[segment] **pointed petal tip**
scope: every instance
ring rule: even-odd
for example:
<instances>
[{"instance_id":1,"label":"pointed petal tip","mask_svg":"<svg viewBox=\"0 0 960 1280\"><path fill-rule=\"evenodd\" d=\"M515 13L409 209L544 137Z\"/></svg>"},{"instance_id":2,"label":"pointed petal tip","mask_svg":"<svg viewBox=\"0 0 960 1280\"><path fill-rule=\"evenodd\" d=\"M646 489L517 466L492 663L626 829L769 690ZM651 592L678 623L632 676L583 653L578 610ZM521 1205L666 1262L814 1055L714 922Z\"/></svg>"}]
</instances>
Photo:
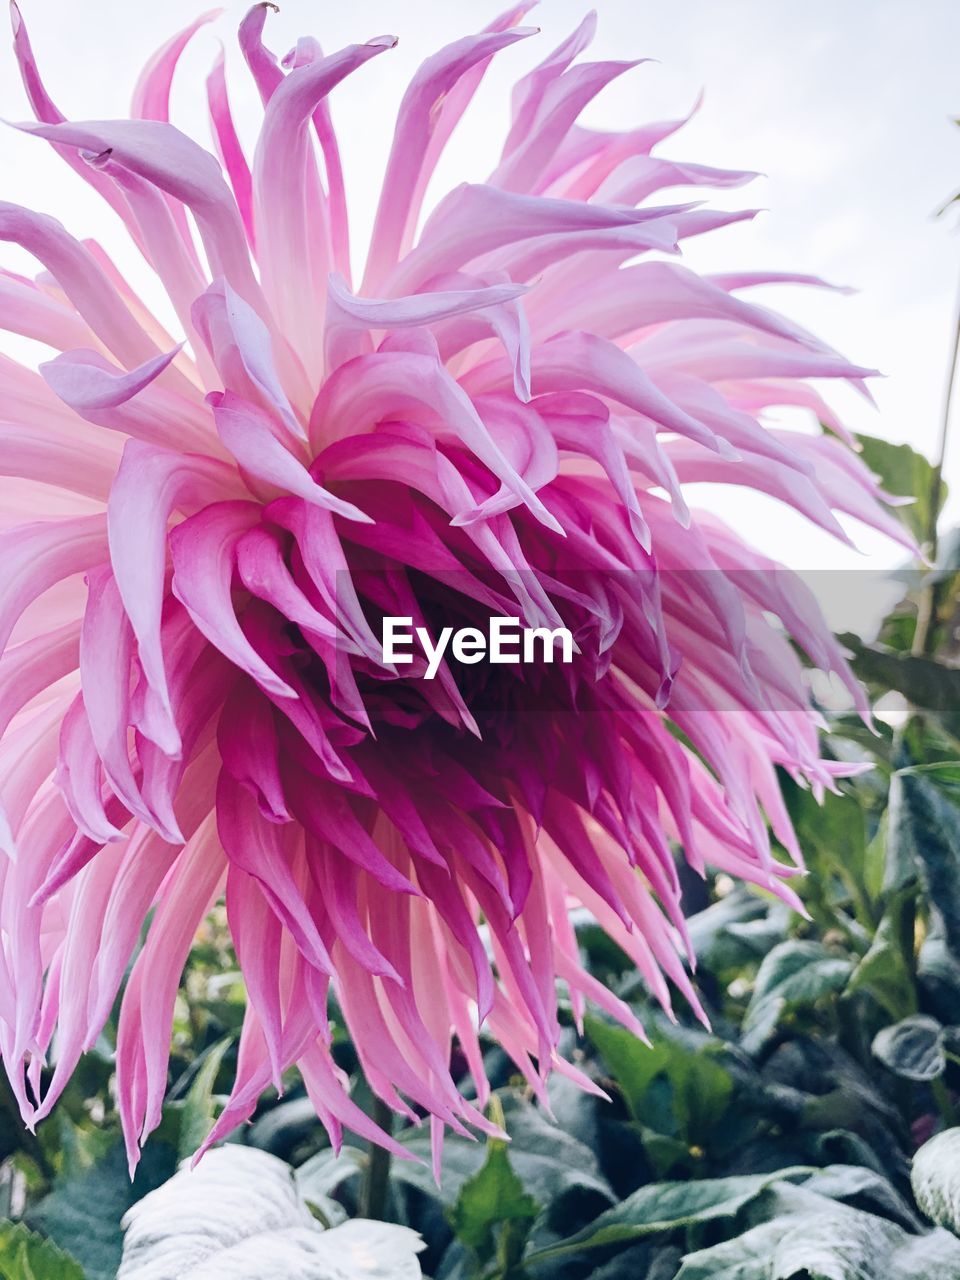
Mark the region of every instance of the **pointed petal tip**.
<instances>
[{"instance_id":1,"label":"pointed petal tip","mask_svg":"<svg viewBox=\"0 0 960 1280\"><path fill-rule=\"evenodd\" d=\"M19 36L23 23L22 15L16 0L10 0L9 8L12 31L15 38Z\"/></svg>"},{"instance_id":2,"label":"pointed petal tip","mask_svg":"<svg viewBox=\"0 0 960 1280\"><path fill-rule=\"evenodd\" d=\"M483 513L479 507L476 506L456 513L451 517L449 524L453 527L466 527L474 523L483 518Z\"/></svg>"},{"instance_id":3,"label":"pointed petal tip","mask_svg":"<svg viewBox=\"0 0 960 1280\"><path fill-rule=\"evenodd\" d=\"M210 72L208 76L208 80L222 70L225 65L226 53L224 42L219 37L215 37L218 48Z\"/></svg>"},{"instance_id":4,"label":"pointed petal tip","mask_svg":"<svg viewBox=\"0 0 960 1280\"><path fill-rule=\"evenodd\" d=\"M629 518L631 531L641 549L648 555L652 550L652 536L651 531L639 512L629 511Z\"/></svg>"},{"instance_id":5,"label":"pointed petal tip","mask_svg":"<svg viewBox=\"0 0 960 1280\"><path fill-rule=\"evenodd\" d=\"M533 513L540 523L553 532L564 538L568 535L560 522L546 507L543 503L537 500L536 506L532 507Z\"/></svg>"},{"instance_id":6,"label":"pointed petal tip","mask_svg":"<svg viewBox=\"0 0 960 1280\"><path fill-rule=\"evenodd\" d=\"M743 455L723 437L716 437L715 449L719 457L727 461L735 462L739 462L743 460Z\"/></svg>"}]
</instances>

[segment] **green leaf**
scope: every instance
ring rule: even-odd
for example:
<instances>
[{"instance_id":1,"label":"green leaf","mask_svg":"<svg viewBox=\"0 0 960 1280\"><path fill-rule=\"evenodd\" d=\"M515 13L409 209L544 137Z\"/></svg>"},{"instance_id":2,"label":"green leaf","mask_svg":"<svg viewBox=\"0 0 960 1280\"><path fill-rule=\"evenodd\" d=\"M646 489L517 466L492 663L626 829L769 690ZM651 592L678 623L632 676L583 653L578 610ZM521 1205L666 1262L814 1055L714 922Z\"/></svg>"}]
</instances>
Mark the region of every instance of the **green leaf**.
<instances>
[{"instance_id":1,"label":"green leaf","mask_svg":"<svg viewBox=\"0 0 960 1280\"><path fill-rule=\"evenodd\" d=\"M322 1203L331 1198L347 1183L359 1184L362 1173L367 1167L369 1158L367 1153L346 1144L339 1154L329 1149L321 1151L306 1161L296 1171L296 1180L305 1199L311 1203Z\"/></svg>"},{"instance_id":2,"label":"green leaf","mask_svg":"<svg viewBox=\"0 0 960 1280\"><path fill-rule=\"evenodd\" d=\"M958 1280L960 1276L960 1249L954 1239L942 1231L923 1236L910 1236L887 1220L834 1205L821 1213L773 1219L724 1244L687 1256L676 1280L908 1280Z\"/></svg>"},{"instance_id":3,"label":"green leaf","mask_svg":"<svg viewBox=\"0 0 960 1280\"><path fill-rule=\"evenodd\" d=\"M729 1241L687 1255L675 1280L771 1280L770 1261L783 1232L783 1225L779 1220L762 1224Z\"/></svg>"},{"instance_id":4,"label":"green leaf","mask_svg":"<svg viewBox=\"0 0 960 1280\"><path fill-rule=\"evenodd\" d=\"M943 1028L937 1020L925 1015L915 1015L882 1029L873 1040L872 1049L876 1057L893 1073L903 1078L917 1082L928 1082L941 1076L946 1068Z\"/></svg>"},{"instance_id":5,"label":"green leaf","mask_svg":"<svg viewBox=\"0 0 960 1280\"><path fill-rule=\"evenodd\" d=\"M917 1203L923 1213L939 1226L947 1228L956 1234L960 1234L960 1128L950 1128L933 1137L915 1153L911 1175L911 1183Z\"/></svg>"},{"instance_id":6,"label":"green leaf","mask_svg":"<svg viewBox=\"0 0 960 1280\"><path fill-rule=\"evenodd\" d=\"M535 1199L525 1192L522 1182L512 1168L507 1153L507 1142L493 1138L487 1144L487 1158L482 1168L462 1186L456 1203L450 1213L450 1221L457 1238L476 1254L482 1265L488 1263L499 1249L505 1271L517 1263L522 1256L531 1227L541 1208Z\"/></svg>"},{"instance_id":7,"label":"green leaf","mask_svg":"<svg viewBox=\"0 0 960 1280\"><path fill-rule=\"evenodd\" d=\"M679 1251L673 1248L659 1250L651 1264L651 1244L644 1242L623 1250L589 1274L589 1280L636 1280L641 1277L645 1280L674 1280L680 1260Z\"/></svg>"},{"instance_id":8,"label":"green leaf","mask_svg":"<svg viewBox=\"0 0 960 1280\"><path fill-rule=\"evenodd\" d=\"M313 1139L313 1150L320 1144L318 1138L323 1132L313 1103L309 1097L301 1096L284 1100L273 1106L252 1123L246 1138L247 1144L288 1159L297 1146Z\"/></svg>"},{"instance_id":9,"label":"green leaf","mask_svg":"<svg viewBox=\"0 0 960 1280\"><path fill-rule=\"evenodd\" d=\"M960 953L960 809L926 774L901 772L892 778L890 797L890 840L897 858L913 858L921 871L929 899L941 921L947 942L955 953Z\"/></svg>"},{"instance_id":10,"label":"green leaf","mask_svg":"<svg viewBox=\"0 0 960 1280\"><path fill-rule=\"evenodd\" d=\"M793 910L786 903L768 903L764 914L752 920L731 923L725 931L728 943L739 945L741 952L741 965L753 960L760 961L787 934Z\"/></svg>"},{"instance_id":11,"label":"green leaf","mask_svg":"<svg viewBox=\"0 0 960 1280\"><path fill-rule=\"evenodd\" d=\"M618 1205L602 1214L584 1230L556 1244L530 1254L525 1263L530 1266L556 1258L574 1256L586 1250L625 1243L695 1225L733 1217L746 1205L777 1181L808 1174L807 1168L796 1168L768 1174L682 1182L657 1183L642 1187Z\"/></svg>"},{"instance_id":12,"label":"green leaf","mask_svg":"<svg viewBox=\"0 0 960 1280\"><path fill-rule=\"evenodd\" d=\"M130 1206L173 1174L176 1163L175 1152L165 1144L154 1140L144 1149L135 1179L131 1184L123 1143L115 1143L103 1158L89 1168L78 1172L73 1171L56 1182L52 1191L27 1212L25 1219L29 1226L47 1236L79 1261L88 1280L115 1280L122 1252L121 1218Z\"/></svg>"},{"instance_id":13,"label":"green leaf","mask_svg":"<svg viewBox=\"0 0 960 1280\"><path fill-rule=\"evenodd\" d=\"M78 1262L50 1241L31 1231L22 1223L0 1222L0 1275L6 1280L85 1280L83 1269Z\"/></svg>"},{"instance_id":14,"label":"green leaf","mask_svg":"<svg viewBox=\"0 0 960 1280\"><path fill-rule=\"evenodd\" d=\"M937 761L931 763L908 766L897 771L901 775L922 775L927 777L932 781L948 787L960 786L960 763L953 761Z\"/></svg>"},{"instance_id":15,"label":"green leaf","mask_svg":"<svg viewBox=\"0 0 960 1280\"><path fill-rule=\"evenodd\" d=\"M910 1236L900 1245L892 1259L893 1271L888 1275L880 1272L881 1280L918 1280L929 1277L939 1280L960 1280L960 1247L956 1238L948 1232L939 1228L920 1236Z\"/></svg>"},{"instance_id":16,"label":"green leaf","mask_svg":"<svg viewBox=\"0 0 960 1280\"><path fill-rule=\"evenodd\" d=\"M639 1125L638 1128L646 1157L655 1179L659 1181L669 1178L673 1174L687 1170L691 1164L691 1151L689 1142L659 1132L645 1125Z\"/></svg>"},{"instance_id":17,"label":"green leaf","mask_svg":"<svg viewBox=\"0 0 960 1280\"><path fill-rule=\"evenodd\" d=\"M322 1279L338 1276L407 1280L421 1271L415 1255L423 1249L421 1237L406 1227L385 1222L356 1219L326 1229L304 1200L289 1165L268 1153L233 1142L209 1151L194 1170L183 1166L172 1178L134 1205L124 1217L123 1261L118 1275L124 1280L185 1280L204 1276L211 1280Z\"/></svg>"},{"instance_id":18,"label":"green leaf","mask_svg":"<svg viewBox=\"0 0 960 1280\"><path fill-rule=\"evenodd\" d=\"M676 1280L915 1280L960 1280L960 1244L946 1232L938 1231L919 1236L907 1234L898 1224L829 1199L807 1188L777 1184L751 1206L751 1215L764 1219L738 1237L686 1256Z\"/></svg>"},{"instance_id":19,"label":"green leaf","mask_svg":"<svg viewBox=\"0 0 960 1280\"><path fill-rule=\"evenodd\" d=\"M951 667L934 659L898 652L880 645L866 645L855 635L846 633L839 637L844 646L853 651L853 666L856 674L868 683L900 692L913 706L935 713L948 719L956 716L960 700L960 668Z\"/></svg>"},{"instance_id":20,"label":"green leaf","mask_svg":"<svg viewBox=\"0 0 960 1280\"><path fill-rule=\"evenodd\" d=\"M850 1164L833 1164L819 1170L803 1183L803 1189L825 1196L832 1200L853 1203L853 1207L891 1219L908 1230L917 1231L922 1229L921 1220L908 1202L893 1185L891 1181L873 1168Z\"/></svg>"},{"instance_id":21,"label":"green leaf","mask_svg":"<svg viewBox=\"0 0 960 1280\"><path fill-rule=\"evenodd\" d=\"M717 1054L722 1051L722 1045L707 1045L697 1053L688 1052L674 1055L667 1069L667 1076L673 1088L673 1105L681 1133L688 1144L705 1143L712 1129L722 1116L733 1092L733 1080L730 1074L717 1060Z\"/></svg>"},{"instance_id":22,"label":"green leaf","mask_svg":"<svg viewBox=\"0 0 960 1280\"><path fill-rule=\"evenodd\" d=\"M652 1045L647 1045L625 1027L588 1016L585 1020L585 1034L600 1053L624 1099L633 1119L640 1120L643 1114L642 1102L653 1080L666 1066L670 1058L670 1045L664 1040Z\"/></svg>"},{"instance_id":23,"label":"green leaf","mask_svg":"<svg viewBox=\"0 0 960 1280\"><path fill-rule=\"evenodd\" d=\"M212 1045L205 1053L184 1100L181 1113L178 1146L178 1156L181 1160L192 1156L201 1145L212 1127L217 1113L217 1105L214 1098L214 1086L225 1055L233 1042L233 1036L228 1036Z\"/></svg>"},{"instance_id":24,"label":"green leaf","mask_svg":"<svg viewBox=\"0 0 960 1280\"><path fill-rule=\"evenodd\" d=\"M700 966L713 973L744 964L752 959L760 959L783 934L787 916L776 913L769 901L739 886L707 908L688 918L687 925L692 945Z\"/></svg>"},{"instance_id":25,"label":"green leaf","mask_svg":"<svg viewBox=\"0 0 960 1280\"><path fill-rule=\"evenodd\" d=\"M866 848L866 836L863 812L856 796L849 793L826 793L819 802L811 791L791 786L787 793L791 818L797 830L798 837L805 848L811 848L826 870L837 873L844 873L852 867L859 872L861 868Z\"/></svg>"},{"instance_id":26,"label":"green leaf","mask_svg":"<svg viewBox=\"0 0 960 1280\"><path fill-rule=\"evenodd\" d=\"M718 1058L726 1049L721 1041L705 1036L658 1033L651 1046L646 1044L624 1028L597 1019L587 1018L585 1028L588 1037L599 1050L625 1100L632 1119L651 1130L663 1131L663 1098L650 1088L661 1077L669 1087L670 1139L679 1137L686 1147L706 1144L712 1131L721 1119L733 1092L734 1084L731 1074ZM651 1142L645 1137L645 1146L650 1150Z\"/></svg>"},{"instance_id":27,"label":"green leaf","mask_svg":"<svg viewBox=\"0 0 960 1280\"><path fill-rule=\"evenodd\" d=\"M898 515L919 541L926 537L930 524L930 496L933 485L933 467L926 457L904 444L899 445L867 435L858 435L857 439L862 449L862 457L867 466L880 477L883 488L892 495L917 498L914 504L897 508ZM941 486L938 514L947 495L946 485Z\"/></svg>"},{"instance_id":28,"label":"green leaf","mask_svg":"<svg viewBox=\"0 0 960 1280\"><path fill-rule=\"evenodd\" d=\"M827 792L820 803L812 792L789 782L785 788L785 797L798 839L807 856L809 876L805 885L805 902L814 919L825 929L833 929L839 924L849 932L855 927L849 919L848 907L861 928L873 927L873 909L867 889L874 861L867 837L866 813L861 800L864 784L855 791Z\"/></svg>"},{"instance_id":29,"label":"green leaf","mask_svg":"<svg viewBox=\"0 0 960 1280\"><path fill-rule=\"evenodd\" d=\"M795 1009L812 1005L825 996L842 990L850 978L853 967L849 959L837 955L820 942L788 940L772 949L761 964L743 1023L743 1048L750 1053L757 1053L773 1038L778 1024L783 1015Z\"/></svg>"},{"instance_id":30,"label":"green leaf","mask_svg":"<svg viewBox=\"0 0 960 1280\"><path fill-rule=\"evenodd\" d=\"M933 932L925 939L920 949L918 960L918 976L924 995L925 1004L943 1023L960 1024L960 960L950 950L941 932Z\"/></svg>"},{"instance_id":31,"label":"green leaf","mask_svg":"<svg viewBox=\"0 0 960 1280\"><path fill-rule=\"evenodd\" d=\"M616 1199L611 1186L600 1172L597 1157L590 1148L548 1120L533 1106L523 1105L506 1110L506 1127L510 1135L509 1154L510 1165L526 1192L544 1209L551 1209L555 1216L577 1211L576 1201L585 1201L594 1215ZM479 1173L486 1154L482 1144L453 1136L446 1138L444 1146L443 1178L438 1189L430 1169L431 1138L419 1129L397 1134L398 1139L411 1153L423 1159L423 1164L407 1161L394 1163L393 1179L415 1187L424 1194L453 1205L467 1182Z\"/></svg>"},{"instance_id":32,"label":"green leaf","mask_svg":"<svg viewBox=\"0 0 960 1280\"><path fill-rule=\"evenodd\" d=\"M912 902L916 892L914 884L894 895L883 916L867 952L859 962L845 990L845 996L860 990L868 990L890 1017L898 1021L913 1013L916 1007L916 996L909 958L903 951L902 926L904 909Z\"/></svg>"}]
</instances>

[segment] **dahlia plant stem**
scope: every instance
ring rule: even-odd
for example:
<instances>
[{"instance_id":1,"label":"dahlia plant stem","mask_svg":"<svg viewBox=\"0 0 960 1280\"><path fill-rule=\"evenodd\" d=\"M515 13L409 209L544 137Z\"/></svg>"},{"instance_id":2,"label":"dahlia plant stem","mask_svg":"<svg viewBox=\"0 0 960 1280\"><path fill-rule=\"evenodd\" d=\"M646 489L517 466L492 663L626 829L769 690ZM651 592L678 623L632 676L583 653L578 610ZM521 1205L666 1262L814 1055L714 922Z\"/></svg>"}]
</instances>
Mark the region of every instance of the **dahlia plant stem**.
<instances>
[{"instance_id":1,"label":"dahlia plant stem","mask_svg":"<svg viewBox=\"0 0 960 1280\"><path fill-rule=\"evenodd\" d=\"M943 491L943 473L950 426L954 390L960 358L960 291L958 291L950 358L946 380L938 445L934 461L928 498L927 527L924 531L923 549L932 565L936 562L938 549L938 517ZM941 584L932 581L925 588L920 597L917 623L912 650L915 655L921 656L929 654L933 643L934 629Z\"/></svg>"},{"instance_id":2,"label":"dahlia plant stem","mask_svg":"<svg viewBox=\"0 0 960 1280\"><path fill-rule=\"evenodd\" d=\"M923 533L922 549L931 565L935 564L938 551L938 517L943 488L943 472L949 433L954 389L960 357L960 292L958 292L950 355L945 385L938 444L934 460L928 497L927 525ZM914 656L931 656L934 647L936 632L935 624L943 584L933 580L922 589L918 602L918 615L911 651ZM903 905L900 926L901 949L912 979L916 980L917 945L916 940L916 904L912 898ZM955 1113L946 1090L942 1087L933 1091L934 1098L947 1126L955 1123ZM916 720L917 708L911 708L911 719ZM898 742L904 732L902 728L898 733Z\"/></svg>"},{"instance_id":3,"label":"dahlia plant stem","mask_svg":"<svg viewBox=\"0 0 960 1280\"><path fill-rule=\"evenodd\" d=\"M386 1212L392 1156L389 1151L378 1145L371 1145L361 1193L360 1217L382 1221L386 1220ZM392 1132L393 1112L381 1099L374 1098L372 1117L375 1123L388 1134Z\"/></svg>"},{"instance_id":4,"label":"dahlia plant stem","mask_svg":"<svg viewBox=\"0 0 960 1280\"><path fill-rule=\"evenodd\" d=\"M942 1079L938 1079L931 1082L931 1092L935 1103L946 1128L955 1127L958 1121L958 1107L954 1104L948 1088Z\"/></svg>"}]
</instances>

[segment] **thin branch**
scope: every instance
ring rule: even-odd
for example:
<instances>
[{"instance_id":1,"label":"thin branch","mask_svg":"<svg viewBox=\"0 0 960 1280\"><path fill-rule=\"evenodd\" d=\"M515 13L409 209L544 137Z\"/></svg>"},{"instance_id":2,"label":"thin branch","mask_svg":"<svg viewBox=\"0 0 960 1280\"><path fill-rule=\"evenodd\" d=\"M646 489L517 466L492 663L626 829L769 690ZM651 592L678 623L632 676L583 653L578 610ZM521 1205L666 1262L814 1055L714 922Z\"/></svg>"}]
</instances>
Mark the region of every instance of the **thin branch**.
<instances>
[{"instance_id":1,"label":"thin branch","mask_svg":"<svg viewBox=\"0 0 960 1280\"><path fill-rule=\"evenodd\" d=\"M938 517L943 491L943 476L958 368L960 364L960 295L958 295L950 356L945 386L938 444L934 460L928 499L927 526L924 532L924 551L931 563L935 563L938 550ZM924 590L920 598L917 623L912 650L917 656L928 653L932 642L939 594L936 583L931 583Z\"/></svg>"},{"instance_id":2,"label":"thin branch","mask_svg":"<svg viewBox=\"0 0 960 1280\"><path fill-rule=\"evenodd\" d=\"M383 1221L386 1214L392 1158L390 1152L377 1144L371 1144L360 1199L360 1217ZM375 1123L389 1135L392 1131L393 1113L389 1106L375 1097L372 1117Z\"/></svg>"}]
</instances>

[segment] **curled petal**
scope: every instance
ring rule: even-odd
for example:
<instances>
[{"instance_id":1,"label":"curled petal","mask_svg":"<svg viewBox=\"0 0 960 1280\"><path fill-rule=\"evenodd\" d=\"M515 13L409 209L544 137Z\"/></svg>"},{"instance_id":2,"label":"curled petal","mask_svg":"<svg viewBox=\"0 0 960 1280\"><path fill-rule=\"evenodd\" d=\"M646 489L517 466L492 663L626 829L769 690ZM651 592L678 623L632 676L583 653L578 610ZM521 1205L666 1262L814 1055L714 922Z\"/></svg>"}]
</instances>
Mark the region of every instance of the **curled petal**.
<instances>
[{"instance_id":1,"label":"curled petal","mask_svg":"<svg viewBox=\"0 0 960 1280\"><path fill-rule=\"evenodd\" d=\"M172 591L185 607L199 629L220 652L264 688L281 698L295 698L296 692L275 674L247 640L238 622L231 597L237 542L258 519L259 510L254 503L234 501L209 505L176 527L169 540L174 571Z\"/></svg>"},{"instance_id":2,"label":"curled petal","mask_svg":"<svg viewBox=\"0 0 960 1280\"><path fill-rule=\"evenodd\" d=\"M476 69L482 70L495 53L534 33L535 29L510 31L497 29L454 42L431 57L418 70L406 91L401 104L376 216L363 285L364 293L380 287L410 243L429 175L436 161L435 138L449 133L452 123L448 97Z\"/></svg>"},{"instance_id":3,"label":"curled petal","mask_svg":"<svg viewBox=\"0 0 960 1280\"><path fill-rule=\"evenodd\" d=\"M255 223L259 257L267 294L278 319L311 375L321 368L322 315L319 311L328 269L325 228L316 226L317 218L325 218L324 203L316 198L315 169L307 130L317 105L335 85L370 59L394 46L396 39L388 35L295 68L277 86L267 104L263 126L254 159Z\"/></svg>"},{"instance_id":4,"label":"curled petal","mask_svg":"<svg viewBox=\"0 0 960 1280\"><path fill-rule=\"evenodd\" d=\"M277 437L270 419L263 412L231 392L211 393L210 400L219 436L242 470L267 486L294 494L313 504L352 520L369 523L370 518L354 505L337 497L312 480L308 471Z\"/></svg>"},{"instance_id":5,"label":"curled petal","mask_svg":"<svg viewBox=\"0 0 960 1280\"><path fill-rule=\"evenodd\" d=\"M213 273L227 278L239 294L258 310L266 310L260 288L253 274L241 221L235 201L214 158L169 123L154 120L126 121L21 125L21 129L61 145L74 147L127 169L189 208L195 217Z\"/></svg>"},{"instance_id":6,"label":"curled petal","mask_svg":"<svg viewBox=\"0 0 960 1280\"><path fill-rule=\"evenodd\" d=\"M103 560L106 552L106 517L97 515L22 525L0 533L0 555L4 568L0 591L0 654L5 649L16 622L27 607L44 592L71 575L85 571Z\"/></svg>"},{"instance_id":7,"label":"curled petal","mask_svg":"<svg viewBox=\"0 0 960 1280\"><path fill-rule=\"evenodd\" d=\"M159 700L165 719L159 744L172 756L180 750L179 733L174 723L161 640L161 625L167 557L167 525L176 508L189 512L232 487L230 470L223 464L201 456L184 455L129 440L110 495L107 512L110 553L117 588L138 645L138 654L147 682Z\"/></svg>"}]
</instances>

